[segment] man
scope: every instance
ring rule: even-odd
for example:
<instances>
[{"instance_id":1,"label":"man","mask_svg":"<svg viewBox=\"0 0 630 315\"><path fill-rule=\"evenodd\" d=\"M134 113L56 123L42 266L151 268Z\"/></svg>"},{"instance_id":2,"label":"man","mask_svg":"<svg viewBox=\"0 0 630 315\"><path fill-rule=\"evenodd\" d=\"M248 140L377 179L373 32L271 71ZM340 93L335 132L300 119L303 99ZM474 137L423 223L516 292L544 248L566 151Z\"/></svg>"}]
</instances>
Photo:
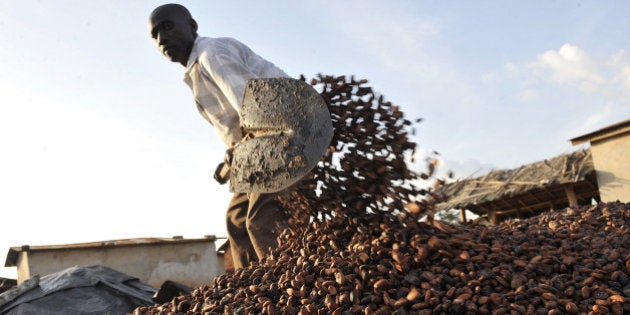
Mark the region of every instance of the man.
<instances>
[{"instance_id":1,"label":"man","mask_svg":"<svg viewBox=\"0 0 630 315\"><path fill-rule=\"evenodd\" d=\"M242 43L230 38L214 38L200 37L197 33L198 25L186 8L177 4L166 4L155 9L150 15L149 24L151 35L158 48L170 61L178 63L186 68L184 81L190 86L199 111L204 118L212 124L229 150L243 138L238 116L247 79L287 77L286 73L270 62L263 59ZM268 254L269 250L277 245L277 234L283 222L283 215L270 194L249 194L235 193L230 203L227 213L227 233L235 269L244 267Z\"/></svg>"}]
</instances>

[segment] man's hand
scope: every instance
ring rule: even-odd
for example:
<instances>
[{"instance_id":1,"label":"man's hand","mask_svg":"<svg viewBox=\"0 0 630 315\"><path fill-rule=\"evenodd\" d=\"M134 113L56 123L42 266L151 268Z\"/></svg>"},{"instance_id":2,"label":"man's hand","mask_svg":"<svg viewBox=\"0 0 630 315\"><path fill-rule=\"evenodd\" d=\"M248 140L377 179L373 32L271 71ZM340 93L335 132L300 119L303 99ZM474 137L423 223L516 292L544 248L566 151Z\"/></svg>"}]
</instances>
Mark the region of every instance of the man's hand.
<instances>
[{"instance_id":1,"label":"man's hand","mask_svg":"<svg viewBox=\"0 0 630 315\"><path fill-rule=\"evenodd\" d=\"M218 182L223 185L224 184L229 180L230 176L230 167L232 160L233 155L232 154L234 150L234 147L232 147L227 150L226 151L224 158L224 162L220 163L217 167L214 173L214 179Z\"/></svg>"}]
</instances>

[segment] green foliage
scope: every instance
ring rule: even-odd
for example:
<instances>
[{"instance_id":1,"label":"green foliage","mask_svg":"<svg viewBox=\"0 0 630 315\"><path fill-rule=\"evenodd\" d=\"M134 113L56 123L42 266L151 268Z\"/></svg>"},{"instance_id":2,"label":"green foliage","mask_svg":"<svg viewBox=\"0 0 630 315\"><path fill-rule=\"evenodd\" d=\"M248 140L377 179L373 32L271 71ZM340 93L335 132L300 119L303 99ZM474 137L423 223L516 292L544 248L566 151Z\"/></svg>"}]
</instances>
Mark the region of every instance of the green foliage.
<instances>
[{"instance_id":1,"label":"green foliage","mask_svg":"<svg viewBox=\"0 0 630 315\"><path fill-rule=\"evenodd\" d=\"M438 220L441 221L450 223L457 222L459 221L459 217L458 210L450 209L452 210L439 211L441 212L436 213L437 217Z\"/></svg>"}]
</instances>

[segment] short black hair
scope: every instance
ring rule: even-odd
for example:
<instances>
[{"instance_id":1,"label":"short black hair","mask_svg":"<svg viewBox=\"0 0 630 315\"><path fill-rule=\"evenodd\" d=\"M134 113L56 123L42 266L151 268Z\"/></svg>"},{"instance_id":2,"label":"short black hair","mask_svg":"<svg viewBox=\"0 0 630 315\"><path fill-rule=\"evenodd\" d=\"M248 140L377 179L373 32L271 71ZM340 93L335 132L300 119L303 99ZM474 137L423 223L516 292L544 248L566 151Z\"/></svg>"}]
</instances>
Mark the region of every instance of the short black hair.
<instances>
[{"instance_id":1,"label":"short black hair","mask_svg":"<svg viewBox=\"0 0 630 315\"><path fill-rule=\"evenodd\" d=\"M165 4L160 6L156 8L152 11L151 15L159 11L165 10L174 11L179 13L183 15L184 18L194 19L193 18L190 12L187 8L182 5L174 3L170 3L172 4Z\"/></svg>"}]
</instances>

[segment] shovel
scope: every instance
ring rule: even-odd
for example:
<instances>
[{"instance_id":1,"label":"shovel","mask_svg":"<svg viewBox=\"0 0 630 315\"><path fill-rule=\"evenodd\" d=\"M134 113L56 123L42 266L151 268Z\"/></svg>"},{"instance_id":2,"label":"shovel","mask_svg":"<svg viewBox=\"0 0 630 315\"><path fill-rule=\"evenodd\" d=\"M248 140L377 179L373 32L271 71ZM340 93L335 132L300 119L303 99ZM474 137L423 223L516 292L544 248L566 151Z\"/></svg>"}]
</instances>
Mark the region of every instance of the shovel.
<instances>
[{"instance_id":1,"label":"shovel","mask_svg":"<svg viewBox=\"0 0 630 315\"><path fill-rule=\"evenodd\" d=\"M242 193L274 193L285 189L296 183L316 166L328 149L333 135L333 129L330 114L323 99L313 87L302 81L289 78L250 79L245 89L241 111L241 126L243 133L243 139L232 151L223 168L218 169L214 176L221 175L225 179L229 171L230 191Z\"/></svg>"}]
</instances>

